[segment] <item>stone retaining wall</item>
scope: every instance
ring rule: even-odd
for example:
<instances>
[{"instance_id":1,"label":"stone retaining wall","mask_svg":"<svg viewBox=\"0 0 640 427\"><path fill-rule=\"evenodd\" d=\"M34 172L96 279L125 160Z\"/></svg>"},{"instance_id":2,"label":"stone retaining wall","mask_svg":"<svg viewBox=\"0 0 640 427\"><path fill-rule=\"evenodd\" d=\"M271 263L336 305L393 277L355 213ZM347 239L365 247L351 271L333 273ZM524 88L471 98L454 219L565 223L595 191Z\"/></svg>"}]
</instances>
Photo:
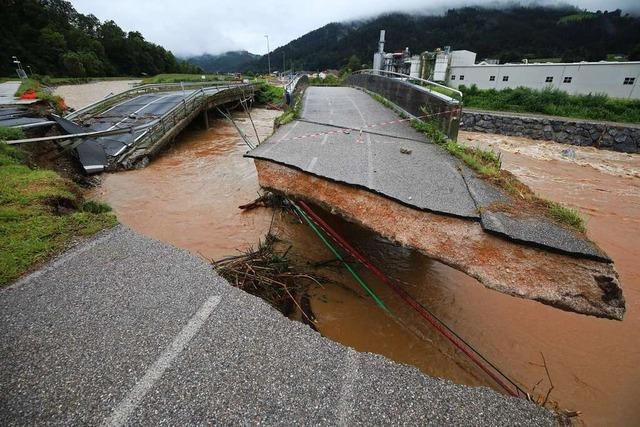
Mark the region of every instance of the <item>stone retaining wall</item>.
<instances>
[{"instance_id":1,"label":"stone retaining wall","mask_svg":"<svg viewBox=\"0 0 640 427\"><path fill-rule=\"evenodd\" d=\"M500 134L512 136L520 136L534 139L551 140L561 143L583 146L594 146L598 148L629 153L640 153L640 127L621 124L597 123L565 119L523 116L473 111L463 111L460 126L461 130Z\"/></svg>"}]
</instances>

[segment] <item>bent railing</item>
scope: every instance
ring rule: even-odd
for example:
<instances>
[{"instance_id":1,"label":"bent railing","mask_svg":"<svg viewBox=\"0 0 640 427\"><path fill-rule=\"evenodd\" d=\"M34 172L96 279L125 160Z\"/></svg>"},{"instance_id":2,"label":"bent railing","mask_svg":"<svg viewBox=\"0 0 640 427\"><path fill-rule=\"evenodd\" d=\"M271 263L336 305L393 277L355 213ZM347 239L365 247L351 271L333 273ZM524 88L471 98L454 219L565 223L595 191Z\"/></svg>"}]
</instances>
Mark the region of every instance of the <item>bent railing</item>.
<instances>
[{"instance_id":1,"label":"bent railing","mask_svg":"<svg viewBox=\"0 0 640 427\"><path fill-rule=\"evenodd\" d=\"M462 92L434 82L398 73L379 70L362 70L351 74L345 80L346 85L358 87L382 96L396 105L407 113L421 120L433 123L452 140L457 139L460 118L462 110Z\"/></svg>"},{"instance_id":2,"label":"bent railing","mask_svg":"<svg viewBox=\"0 0 640 427\"><path fill-rule=\"evenodd\" d=\"M142 127L136 129L143 130L143 133L135 138L128 150L117 159L117 163L120 163L131 157L135 157L135 153L138 149L145 150L152 147L171 132L176 130L176 126L182 123L186 119L191 118L212 105L218 105L244 98L249 98L254 96L255 84L243 84L227 85L223 87L217 86L215 91L203 88L197 91L193 92L161 117Z\"/></svg>"},{"instance_id":3,"label":"bent railing","mask_svg":"<svg viewBox=\"0 0 640 427\"><path fill-rule=\"evenodd\" d=\"M67 120L77 120L83 116L94 115L111 107L125 100L147 93L164 92L171 91L201 89L230 88L242 85L242 83L231 83L227 81L221 81L219 82L195 82L173 83L149 84L141 85L107 97L79 109L64 116Z\"/></svg>"}]
</instances>

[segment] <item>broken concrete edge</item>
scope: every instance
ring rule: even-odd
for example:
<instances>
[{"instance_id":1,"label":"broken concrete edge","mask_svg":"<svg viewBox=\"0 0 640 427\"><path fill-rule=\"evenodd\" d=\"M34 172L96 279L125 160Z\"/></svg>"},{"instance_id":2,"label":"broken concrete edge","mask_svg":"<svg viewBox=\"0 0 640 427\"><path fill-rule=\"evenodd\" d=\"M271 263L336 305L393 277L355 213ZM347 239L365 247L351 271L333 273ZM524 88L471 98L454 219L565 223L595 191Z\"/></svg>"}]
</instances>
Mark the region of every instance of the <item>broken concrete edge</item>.
<instances>
[{"instance_id":1,"label":"broken concrete edge","mask_svg":"<svg viewBox=\"0 0 640 427\"><path fill-rule=\"evenodd\" d=\"M261 187L279 194L313 203L352 222L371 230L392 242L418 251L476 279L487 288L512 296L533 300L567 311L622 321L625 311L625 302L613 264L557 253L507 240L484 231L478 222L421 211L378 194L352 186L338 183L267 160L255 159L256 166ZM393 222L388 221L389 216L395 218Z\"/></svg>"},{"instance_id":2,"label":"broken concrete edge","mask_svg":"<svg viewBox=\"0 0 640 427\"><path fill-rule=\"evenodd\" d=\"M380 191L368 187L363 185L351 183L340 180L333 179L325 176L318 175L312 172L308 172L298 166L289 164L285 162L277 161L267 157L251 154L248 152L243 155L243 157L271 162L286 167L298 170L298 171L312 175L318 178L323 179L340 184L364 190L386 198L404 206L417 210L450 217L462 219L473 220L479 223L481 218L478 216L465 216L443 211L430 210L430 209L417 207L411 204Z\"/></svg>"},{"instance_id":3,"label":"broken concrete edge","mask_svg":"<svg viewBox=\"0 0 640 427\"><path fill-rule=\"evenodd\" d=\"M514 197L498 186L489 184L480 174L464 166L461 170L461 175L479 214L482 227L489 233L495 233L505 238L524 244L529 244L561 253L611 263L611 259L597 244L589 239L586 234L578 231L549 217L545 212L544 216L523 214L517 217L516 221L525 224L528 219L534 219L542 223L546 223L547 231L554 231L554 227L557 232L546 236L530 236L535 232L534 227L524 227L514 232L512 223L508 220L500 217L510 217L509 212L498 209L493 209L492 205L499 203L505 203L515 207ZM504 230L511 225L511 234ZM571 239L570 243L562 239Z\"/></svg>"},{"instance_id":4,"label":"broken concrete edge","mask_svg":"<svg viewBox=\"0 0 640 427\"><path fill-rule=\"evenodd\" d=\"M308 172L297 166L274 160L270 158L251 154L248 152L242 156L249 158L271 162L286 167L298 170L303 173L307 173L318 178L360 189L373 193L393 201L406 207L420 211L461 219L474 221L480 224L486 232L496 235L503 239L524 245L577 258L578 259L584 258L607 263L614 262L601 250L593 242L589 241L599 252L591 254L584 252L563 249L543 244L533 240L515 238L505 232L501 232L494 228L487 227L482 220L481 208L471 193L479 212L478 216L463 216L441 211L430 210L425 208L420 208L395 197L365 186L346 182Z\"/></svg>"}]
</instances>

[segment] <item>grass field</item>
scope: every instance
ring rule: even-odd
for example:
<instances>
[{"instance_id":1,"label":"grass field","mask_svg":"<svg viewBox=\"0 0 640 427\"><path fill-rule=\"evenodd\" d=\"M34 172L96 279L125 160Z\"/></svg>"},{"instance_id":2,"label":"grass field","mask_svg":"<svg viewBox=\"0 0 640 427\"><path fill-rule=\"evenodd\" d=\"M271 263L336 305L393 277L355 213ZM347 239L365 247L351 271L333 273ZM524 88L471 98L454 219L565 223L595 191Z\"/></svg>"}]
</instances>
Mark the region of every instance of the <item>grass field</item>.
<instances>
[{"instance_id":1,"label":"grass field","mask_svg":"<svg viewBox=\"0 0 640 427\"><path fill-rule=\"evenodd\" d=\"M108 206L97 202L85 201L78 186L69 180L61 177L54 171L29 167L25 161L25 154L1 141L21 137L21 131L0 128L0 286L7 285L27 271L65 249L75 240L115 225L118 222Z\"/></svg>"},{"instance_id":2,"label":"grass field","mask_svg":"<svg viewBox=\"0 0 640 427\"><path fill-rule=\"evenodd\" d=\"M573 118L619 122L640 123L640 100L626 100L610 98L604 95L571 95L556 89L535 90L521 87L516 89L492 90L481 90L473 86L469 87L461 86L460 89L463 93L463 100L466 107L490 110L526 113L534 113Z\"/></svg>"}]
</instances>

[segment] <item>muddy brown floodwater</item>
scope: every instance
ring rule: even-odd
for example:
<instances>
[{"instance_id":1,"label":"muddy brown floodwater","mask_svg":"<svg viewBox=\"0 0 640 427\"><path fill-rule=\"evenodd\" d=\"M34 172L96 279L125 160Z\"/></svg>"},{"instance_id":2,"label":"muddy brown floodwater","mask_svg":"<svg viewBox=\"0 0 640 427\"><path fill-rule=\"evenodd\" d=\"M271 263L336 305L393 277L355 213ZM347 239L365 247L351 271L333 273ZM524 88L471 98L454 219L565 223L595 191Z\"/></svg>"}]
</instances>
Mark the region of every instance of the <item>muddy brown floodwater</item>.
<instances>
[{"instance_id":1,"label":"muddy brown floodwater","mask_svg":"<svg viewBox=\"0 0 640 427\"><path fill-rule=\"evenodd\" d=\"M561 152L568 146L463 132L460 140L503 150L503 164L543 196L577 207L588 217L589 236L615 260L627 301L627 315L621 323L561 311L535 302L514 298L487 289L468 276L416 252L402 248L327 213L320 214L345 237L390 276L400 280L407 291L424 304L529 391L536 385L534 395L544 395L550 386L541 362L544 354L554 387L549 398L563 408L582 411L581 421L589 425L611 424L632 426L640 421L640 310L639 228L640 223L640 157L578 149L568 157ZM270 228L291 248L294 261L333 281L309 290L317 329L326 336L358 350L379 353L401 363L412 364L428 374L471 385L495 386L397 300L390 290L362 269L362 276L399 317L394 319L383 313L338 266L332 263L314 268L315 263L329 261L333 258L311 230L287 214L263 208L241 213L237 206L254 200L259 190L253 161L242 157L247 148L229 123L217 119L210 130L187 129L175 144L145 169L106 175L97 193L111 204L121 222L142 233L178 246L212 260L256 244ZM261 138L269 136L277 112L257 109L252 112ZM243 131L252 136L250 122L241 114L235 114Z\"/></svg>"}]
</instances>

